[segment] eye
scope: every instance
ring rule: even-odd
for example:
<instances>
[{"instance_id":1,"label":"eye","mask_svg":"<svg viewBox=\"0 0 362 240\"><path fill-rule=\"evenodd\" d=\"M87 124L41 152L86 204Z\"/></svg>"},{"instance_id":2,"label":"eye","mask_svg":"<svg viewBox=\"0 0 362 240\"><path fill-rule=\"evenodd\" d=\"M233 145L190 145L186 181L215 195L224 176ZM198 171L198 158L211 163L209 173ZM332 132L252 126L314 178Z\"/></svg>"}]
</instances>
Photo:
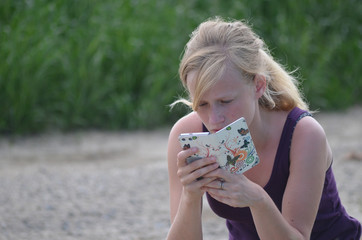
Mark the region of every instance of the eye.
<instances>
[{"instance_id":1,"label":"eye","mask_svg":"<svg viewBox=\"0 0 362 240\"><path fill-rule=\"evenodd\" d=\"M199 107L202 107L207 105L207 103L205 102L200 102L199 105Z\"/></svg>"},{"instance_id":2,"label":"eye","mask_svg":"<svg viewBox=\"0 0 362 240\"><path fill-rule=\"evenodd\" d=\"M227 104L232 102L234 100L230 99L232 100L221 100L220 102L223 104Z\"/></svg>"}]
</instances>

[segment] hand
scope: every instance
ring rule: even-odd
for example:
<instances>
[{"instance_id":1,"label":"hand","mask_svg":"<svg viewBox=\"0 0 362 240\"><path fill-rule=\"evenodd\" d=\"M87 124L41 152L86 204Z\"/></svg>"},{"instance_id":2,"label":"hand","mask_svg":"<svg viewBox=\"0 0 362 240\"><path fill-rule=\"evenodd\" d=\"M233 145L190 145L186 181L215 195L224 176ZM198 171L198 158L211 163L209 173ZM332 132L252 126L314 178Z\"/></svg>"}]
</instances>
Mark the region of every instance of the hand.
<instances>
[{"instance_id":1,"label":"hand","mask_svg":"<svg viewBox=\"0 0 362 240\"><path fill-rule=\"evenodd\" d=\"M265 192L260 186L250 180L242 174L232 174L228 172L223 169L218 169L204 176L210 178L216 179L206 185L202 189L208 192L212 197L218 201L233 207L249 207L254 205L262 200Z\"/></svg>"},{"instance_id":2,"label":"hand","mask_svg":"<svg viewBox=\"0 0 362 240\"><path fill-rule=\"evenodd\" d=\"M205 191L201 189L204 186L217 179L213 177L203 177L204 175L213 171L219 167L219 165L216 161L216 158L212 156L195 161L189 164L186 163L186 158L196 153L199 150L196 148L192 148L185 150L181 151L177 156L177 163L178 169L177 174L183 186L187 193L194 195L198 197L202 196Z\"/></svg>"}]
</instances>

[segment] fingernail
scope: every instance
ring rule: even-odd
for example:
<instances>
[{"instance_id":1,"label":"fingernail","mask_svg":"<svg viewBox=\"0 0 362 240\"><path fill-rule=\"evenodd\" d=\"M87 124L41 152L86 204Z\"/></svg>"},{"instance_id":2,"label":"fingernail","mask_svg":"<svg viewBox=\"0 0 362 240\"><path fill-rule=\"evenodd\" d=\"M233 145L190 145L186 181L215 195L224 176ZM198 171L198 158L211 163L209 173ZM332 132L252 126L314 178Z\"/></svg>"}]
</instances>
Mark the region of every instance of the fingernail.
<instances>
[{"instance_id":1,"label":"fingernail","mask_svg":"<svg viewBox=\"0 0 362 240\"><path fill-rule=\"evenodd\" d=\"M191 149L193 153L194 151L194 153L198 151L198 148L197 147L192 147Z\"/></svg>"}]
</instances>

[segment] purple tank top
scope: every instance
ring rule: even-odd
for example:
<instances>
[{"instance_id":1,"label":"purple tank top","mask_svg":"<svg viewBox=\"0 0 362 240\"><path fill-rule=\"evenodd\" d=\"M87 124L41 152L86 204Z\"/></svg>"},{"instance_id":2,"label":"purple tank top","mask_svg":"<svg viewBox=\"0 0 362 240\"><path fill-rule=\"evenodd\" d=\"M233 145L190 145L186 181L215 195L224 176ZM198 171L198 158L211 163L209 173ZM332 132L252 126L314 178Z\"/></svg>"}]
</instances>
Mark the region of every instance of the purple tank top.
<instances>
[{"instance_id":1,"label":"purple tank top","mask_svg":"<svg viewBox=\"0 0 362 240\"><path fill-rule=\"evenodd\" d=\"M338 239L359 240L361 235L361 224L355 219L349 216L342 205L339 197L331 165L326 172L324 187L319 208L314 225L312 230L311 239L326 240ZM279 144L271 176L264 189L273 200L279 210L281 210L282 200L289 175L289 155L291 142L294 129L298 121L305 116L310 116L310 113L295 107L289 114L285 123ZM207 194L207 198L210 206L215 213L221 217L225 218L229 233L229 240L255 240L259 239L252 217L249 207L241 208L235 208L219 202ZM204 126L204 131L208 131Z\"/></svg>"}]
</instances>

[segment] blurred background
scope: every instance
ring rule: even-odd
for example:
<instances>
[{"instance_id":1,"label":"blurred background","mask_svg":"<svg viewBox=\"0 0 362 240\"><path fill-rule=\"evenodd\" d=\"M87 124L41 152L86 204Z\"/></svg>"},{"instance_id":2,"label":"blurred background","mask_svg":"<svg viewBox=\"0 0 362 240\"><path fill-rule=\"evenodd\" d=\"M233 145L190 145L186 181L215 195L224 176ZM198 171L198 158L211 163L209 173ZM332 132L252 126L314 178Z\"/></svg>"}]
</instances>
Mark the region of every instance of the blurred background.
<instances>
[{"instance_id":1,"label":"blurred background","mask_svg":"<svg viewBox=\"0 0 362 240\"><path fill-rule=\"evenodd\" d=\"M167 142L169 127L180 117L190 110L180 104L171 111L168 105L181 96L185 96L177 72L181 55L192 31L203 21L216 15L226 18L247 20L257 34L266 42L274 57L290 71L297 70L296 74L302 82L301 86L313 110L321 110L315 117L324 127L334 154L333 168L342 200L348 212L362 222L362 171L362 96L362 2L358 0L258 0L208 0L0 0L0 238L6 240L37 240L41 239L64 240L146 240L165 239L170 225L168 201ZM224 219L216 217L205 202L203 220L205 240L228 239Z\"/></svg>"},{"instance_id":2,"label":"blurred background","mask_svg":"<svg viewBox=\"0 0 362 240\"><path fill-rule=\"evenodd\" d=\"M212 16L237 19L246 19L253 28L266 42L275 58L290 70L298 69L297 74L302 82L303 89L312 109L327 110L341 110L361 103L362 77L361 65L362 53L362 5L360 0L331 0L327 1L307 0L302 1L286 0L276 1L266 0L254 1L192 0L188 1L174 0L70 0L0 0L0 135L31 134L51 130L68 131L76 129L122 130L150 129L171 124L188 110L180 105L170 112L168 105L184 94L177 73L180 56L192 30L201 22Z\"/></svg>"}]
</instances>

